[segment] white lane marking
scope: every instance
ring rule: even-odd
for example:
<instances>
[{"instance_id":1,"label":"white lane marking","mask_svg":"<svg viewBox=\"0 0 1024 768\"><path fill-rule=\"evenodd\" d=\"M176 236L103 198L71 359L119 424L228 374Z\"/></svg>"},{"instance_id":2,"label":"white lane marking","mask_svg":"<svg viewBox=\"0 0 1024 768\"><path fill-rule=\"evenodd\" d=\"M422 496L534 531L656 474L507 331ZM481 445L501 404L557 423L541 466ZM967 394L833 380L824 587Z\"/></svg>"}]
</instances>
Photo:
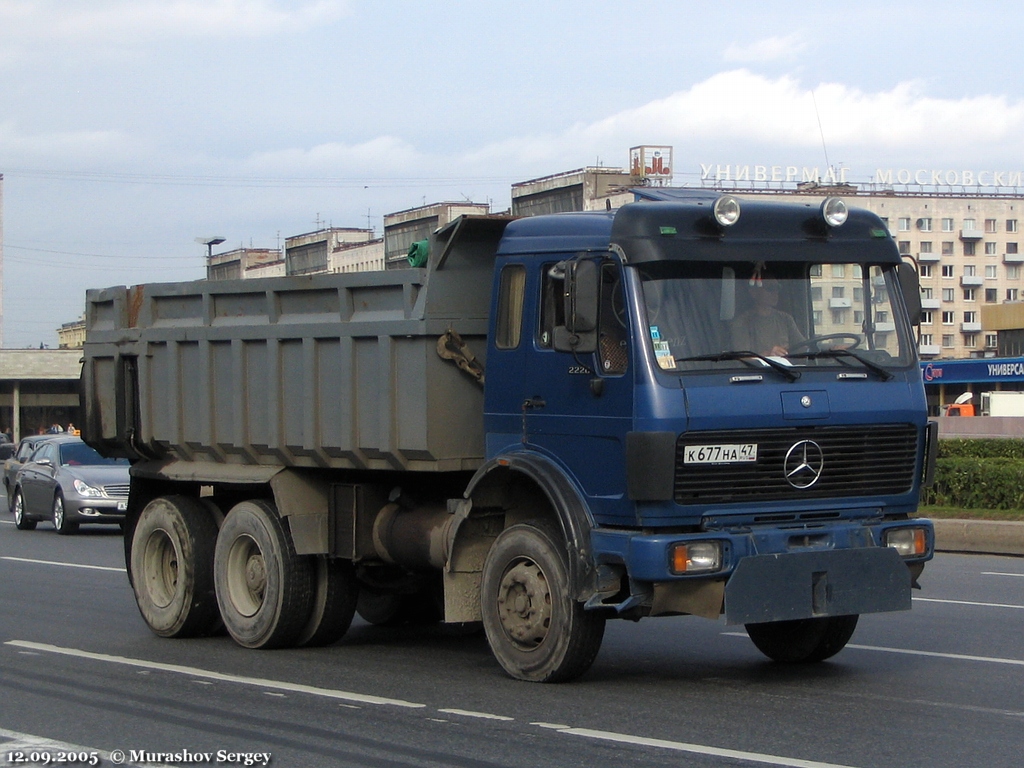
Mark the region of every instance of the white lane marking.
<instances>
[{"instance_id":1,"label":"white lane marking","mask_svg":"<svg viewBox=\"0 0 1024 768\"><path fill-rule=\"evenodd\" d=\"M97 653L26 641L12 640L4 644L16 647L25 648L85 659L186 675L204 679L254 686L276 690L303 693L326 698L370 704L387 705L409 708L426 708L425 704L294 683L215 672L198 668Z\"/></svg>"},{"instance_id":2,"label":"white lane marking","mask_svg":"<svg viewBox=\"0 0 1024 768\"><path fill-rule=\"evenodd\" d=\"M570 729L571 726L564 724L558 724L542 722L532 722L531 725L547 729L562 730Z\"/></svg>"},{"instance_id":3,"label":"white lane marking","mask_svg":"<svg viewBox=\"0 0 1024 768\"><path fill-rule=\"evenodd\" d=\"M125 573L125 568L112 567L73 563L24 558L9 556L2 556L0 559L4 560L28 563L87 569Z\"/></svg>"},{"instance_id":4,"label":"white lane marking","mask_svg":"<svg viewBox=\"0 0 1024 768\"><path fill-rule=\"evenodd\" d=\"M1024 667L1024 660L951 653L924 651L886 647L879 647L853 644L849 644L845 647L854 649L938 658L967 661L975 661Z\"/></svg>"},{"instance_id":5,"label":"white lane marking","mask_svg":"<svg viewBox=\"0 0 1024 768\"><path fill-rule=\"evenodd\" d=\"M1024 573L993 572L982 572L981 575L1004 576L1013 577L1024 578Z\"/></svg>"},{"instance_id":6,"label":"white lane marking","mask_svg":"<svg viewBox=\"0 0 1024 768\"><path fill-rule=\"evenodd\" d=\"M1024 666L1024 660L949 653L876 646L852 644L844 646L849 649L853 649L900 654L968 661L975 661L1016 666ZM748 634L741 632L722 632L723 636L747 638Z\"/></svg>"},{"instance_id":7,"label":"white lane marking","mask_svg":"<svg viewBox=\"0 0 1024 768\"><path fill-rule=\"evenodd\" d=\"M918 598L914 597L913 602L924 602L948 604L987 607L1017 609L1024 610L1024 605L991 603L985 602L968 601L928 598Z\"/></svg>"},{"instance_id":8,"label":"white lane marking","mask_svg":"<svg viewBox=\"0 0 1024 768\"><path fill-rule=\"evenodd\" d=\"M447 708L437 710L442 713L458 715L468 717L504 721L515 721L512 717L498 715L487 713L463 710L461 709Z\"/></svg>"},{"instance_id":9,"label":"white lane marking","mask_svg":"<svg viewBox=\"0 0 1024 768\"><path fill-rule=\"evenodd\" d=\"M618 733L576 728L570 728L558 731L563 734L579 736L592 739L641 746L659 748L682 752L727 758L749 762L798 768L851 768L844 765L785 757L767 754L719 748L703 745L627 735Z\"/></svg>"}]
</instances>

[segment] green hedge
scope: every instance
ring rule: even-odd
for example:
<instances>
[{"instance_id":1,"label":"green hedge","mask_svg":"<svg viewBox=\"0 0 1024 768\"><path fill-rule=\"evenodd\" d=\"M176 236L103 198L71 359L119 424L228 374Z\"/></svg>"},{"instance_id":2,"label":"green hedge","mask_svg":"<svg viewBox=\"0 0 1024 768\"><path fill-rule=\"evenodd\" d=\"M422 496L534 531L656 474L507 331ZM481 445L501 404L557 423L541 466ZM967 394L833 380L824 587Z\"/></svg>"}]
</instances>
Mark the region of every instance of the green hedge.
<instances>
[{"instance_id":1,"label":"green hedge","mask_svg":"<svg viewBox=\"0 0 1024 768\"><path fill-rule=\"evenodd\" d=\"M1003 510L1024 509L1024 460L1016 458L965 456L947 456L941 446L947 441L940 442L940 457L937 462L935 482L931 488L925 490L922 502L927 505L946 506L975 509L998 509ZM958 442L987 443L1010 442L993 440L956 441Z\"/></svg>"},{"instance_id":2,"label":"green hedge","mask_svg":"<svg viewBox=\"0 0 1024 768\"><path fill-rule=\"evenodd\" d=\"M1000 458L1024 460L1024 440L1019 439L997 438L986 439L982 438L951 438L939 440L938 458Z\"/></svg>"}]
</instances>

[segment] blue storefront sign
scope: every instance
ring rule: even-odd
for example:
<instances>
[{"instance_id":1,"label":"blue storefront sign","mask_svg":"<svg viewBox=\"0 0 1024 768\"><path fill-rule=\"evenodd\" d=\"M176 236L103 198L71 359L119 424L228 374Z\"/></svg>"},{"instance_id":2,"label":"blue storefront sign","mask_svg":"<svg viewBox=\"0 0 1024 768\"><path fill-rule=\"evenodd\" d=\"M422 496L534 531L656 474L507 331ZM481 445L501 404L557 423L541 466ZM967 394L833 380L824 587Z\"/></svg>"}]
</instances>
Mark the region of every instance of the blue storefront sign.
<instances>
[{"instance_id":1,"label":"blue storefront sign","mask_svg":"<svg viewBox=\"0 0 1024 768\"><path fill-rule=\"evenodd\" d=\"M961 384L982 384L993 385L1001 383L1024 383L1024 356L1013 358L997 358L926 361L921 362L922 375L926 385Z\"/></svg>"}]
</instances>

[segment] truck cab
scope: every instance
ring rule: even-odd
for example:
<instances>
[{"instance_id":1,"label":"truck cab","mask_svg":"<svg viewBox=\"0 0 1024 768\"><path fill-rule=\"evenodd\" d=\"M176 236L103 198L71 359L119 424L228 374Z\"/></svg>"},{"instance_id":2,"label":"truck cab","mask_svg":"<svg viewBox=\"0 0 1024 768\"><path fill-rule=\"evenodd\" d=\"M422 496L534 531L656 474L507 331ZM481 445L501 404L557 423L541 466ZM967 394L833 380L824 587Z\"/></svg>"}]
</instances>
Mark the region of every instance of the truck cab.
<instances>
[{"instance_id":1,"label":"truck cab","mask_svg":"<svg viewBox=\"0 0 1024 768\"><path fill-rule=\"evenodd\" d=\"M931 522L913 518L937 437L928 422L913 333L914 315L920 311L916 273L905 267L883 222L834 198L818 206L747 201L705 192L646 190L647 199L610 211L520 219L507 226L497 254L484 409L488 464L477 475L514 467L543 485L576 561L570 563L572 588L589 610L629 617L690 613L744 625L768 656L796 661L832 654L844 645L860 613L909 609L911 586L934 550ZM815 635L793 659L792 628Z\"/></svg>"}]
</instances>

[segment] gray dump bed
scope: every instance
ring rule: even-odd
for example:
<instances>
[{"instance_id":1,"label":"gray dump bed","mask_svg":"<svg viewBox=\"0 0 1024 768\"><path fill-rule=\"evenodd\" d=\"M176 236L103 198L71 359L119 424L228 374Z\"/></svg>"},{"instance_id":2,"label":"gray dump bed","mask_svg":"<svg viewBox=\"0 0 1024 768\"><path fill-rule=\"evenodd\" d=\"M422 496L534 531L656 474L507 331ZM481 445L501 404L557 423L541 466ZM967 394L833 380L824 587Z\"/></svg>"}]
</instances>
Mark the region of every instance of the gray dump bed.
<instances>
[{"instance_id":1,"label":"gray dump bed","mask_svg":"<svg viewBox=\"0 0 1024 768\"><path fill-rule=\"evenodd\" d=\"M438 340L453 328L483 364L494 254L506 217L464 217L433 235L428 268L376 272L119 287L88 291L83 374L84 433L87 441L105 454L226 464L429 471L470 470L483 463L483 383L438 354Z\"/></svg>"}]
</instances>

